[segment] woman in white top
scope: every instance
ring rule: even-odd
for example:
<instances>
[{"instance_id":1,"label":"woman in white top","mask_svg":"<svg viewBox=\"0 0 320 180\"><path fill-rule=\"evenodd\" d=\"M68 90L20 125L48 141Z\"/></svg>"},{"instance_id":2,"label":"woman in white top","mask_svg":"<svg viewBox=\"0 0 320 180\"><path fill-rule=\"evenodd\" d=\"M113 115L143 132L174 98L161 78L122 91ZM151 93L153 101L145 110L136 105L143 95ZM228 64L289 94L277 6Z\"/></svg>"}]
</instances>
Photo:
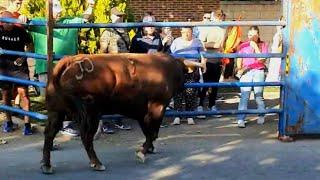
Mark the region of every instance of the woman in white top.
<instances>
[{"instance_id":1,"label":"woman in white top","mask_svg":"<svg viewBox=\"0 0 320 180\"><path fill-rule=\"evenodd\" d=\"M204 47L199 39L193 38L192 33L192 28L188 27L181 29L181 36L173 41L170 48L172 54L183 54L196 55L204 51ZM181 93L177 94L174 98L174 109L178 111L183 111L183 101L185 101L185 111L194 111L197 105L197 89L193 88L187 88ZM206 70L206 58L201 58L188 59L184 61L188 68L188 72L185 75L185 79L186 83L198 82L199 78L199 67L204 71ZM175 117L173 124L178 126L180 123L180 117ZM188 117L187 120L189 125L195 124L192 117Z\"/></svg>"}]
</instances>

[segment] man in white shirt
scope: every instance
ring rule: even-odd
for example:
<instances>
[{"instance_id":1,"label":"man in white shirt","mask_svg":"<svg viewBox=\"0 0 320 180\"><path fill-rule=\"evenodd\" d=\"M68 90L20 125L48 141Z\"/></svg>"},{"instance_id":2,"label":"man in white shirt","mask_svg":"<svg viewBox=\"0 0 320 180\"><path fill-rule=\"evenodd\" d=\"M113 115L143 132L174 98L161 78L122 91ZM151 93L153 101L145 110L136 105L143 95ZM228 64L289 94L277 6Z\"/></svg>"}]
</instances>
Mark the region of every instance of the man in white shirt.
<instances>
[{"instance_id":1,"label":"man in white shirt","mask_svg":"<svg viewBox=\"0 0 320 180\"><path fill-rule=\"evenodd\" d=\"M224 43L226 38L226 32L225 28L220 27L216 26L211 26L209 27L203 27L199 28L199 38L202 42L207 52L214 53L219 53L223 52ZM203 75L203 82L219 82L222 67L221 58L211 58L213 59L208 59L207 64L207 71ZM214 12L214 17L211 17L211 13L205 13L203 17L203 21L206 22L212 20L216 22L222 21L224 14L222 10L219 9ZM217 110L215 104L217 96L217 88L212 86L209 96L209 104L208 108L211 110ZM199 106L198 107L198 111L203 111L204 99L205 99L208 88L203 88L199 94L200 98ZM199 116L199 118L205 118L205 116ZM215 117L221 117L220 115Z\"/></svg>"}]
</instances>

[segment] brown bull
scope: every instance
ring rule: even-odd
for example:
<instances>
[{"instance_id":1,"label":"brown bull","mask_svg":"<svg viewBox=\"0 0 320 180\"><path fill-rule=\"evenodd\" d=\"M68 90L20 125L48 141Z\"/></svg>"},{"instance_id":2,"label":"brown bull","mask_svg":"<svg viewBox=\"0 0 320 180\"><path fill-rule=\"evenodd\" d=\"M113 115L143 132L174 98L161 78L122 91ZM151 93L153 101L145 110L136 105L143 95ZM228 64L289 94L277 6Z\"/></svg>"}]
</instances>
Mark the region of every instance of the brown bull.
<instances>
[{"instance_id":1,"label":"brown bull","mask_svg":"<svg viewBox=\"0 0 320 180\"><path fill-rule=\"evenodd\" d=\"M80 126L81 138L90 160L90 166L95 170L105 170L105 168L97 157L93 145L93 139L98 127L100 116L104 114L121 114L130 118L138 120L146 139L141 148L137 153L137 157L144 161L146 153L154 151L153 142L158 136L159 128L165 112L165 108L174 94L183 89L185 66L182 61L176 60L169 56L162 54L149 55L141 54L103 54L99 55L80 55L63 58L54 68L52 77L47 86L46 95L48 115L48 123L45 130L45 139L43 151L42 168L43 173L51 173L53 172L50 162L50 150L53 145L53 140L60 129L61 129L63 120L67 117L79 122Z\"/></svg>"}]
</instances>

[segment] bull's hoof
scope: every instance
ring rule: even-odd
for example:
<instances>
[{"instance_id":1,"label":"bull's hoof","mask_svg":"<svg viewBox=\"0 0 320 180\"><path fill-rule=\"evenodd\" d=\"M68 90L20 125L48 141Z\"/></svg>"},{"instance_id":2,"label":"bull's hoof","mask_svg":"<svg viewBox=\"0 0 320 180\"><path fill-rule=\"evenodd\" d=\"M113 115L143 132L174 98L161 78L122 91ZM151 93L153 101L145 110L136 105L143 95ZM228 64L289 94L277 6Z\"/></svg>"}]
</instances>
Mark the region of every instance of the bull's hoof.
<instances>
[{"instance_id":1,"label":"bull's hoof","mask_svg":"<svg viewBox=\"0 0 320 180\"><path fill-rule=\"evenodd\" d=\"M293 142L294 140L292 137L284 135L285 136L278 136L278 140L280 140L282 142Z\"/></svg>"},{"instance_id":2,"label":"bull's hoof","mask_svg":"<svg viewBox=\"0 0 320 180\"><path fill-rule=\"evenodd\" d=\"M136 153L140 151L143 151L143 147L139 146L138 148L137 146Z\"/></svg>"},{"instance_id":3,"label":"bull's hoof","mask_svg":"<svg viewBox=\"0 0 320 180\"><path fill-rule=\"evenodd\" d=\"M101 135L101 132L97 132L94 137L94 140L96 140L100 139Z\"/></svg>"},{"instance_id":4,"label":"bull's hoof","mask_svg":"<svg viewBox=\"0 0 320 180\"><path fill-rule=\"evenodd\" d=\"M41 169L43 174L53 174L53 168L50 166L41 165Z\"/></svg>"},{"instance_id":5,"label":"bull's hoof","mask_svg":"<svg viewBox=\"0 0 320 180\"><path fill-rule=\"evenodd\" d=\"M105 166L101 164L102 165L95 164L91 163L93 164L90 164L90 166L93 170L98 171L105 171L106 169L106 167Z\"/></svg>"},{"instance_id":6,"label":"bull's hoof","mask_svg":"<svg viewBox=\"0 0 320 180\"><path fill-rule=\"evenodd\" d=\"M53 144L52 149L51 147L50 151L56 151L61 150L61 145L59 144Z\"/></svg>"},{"instance_id":7,"label":"bull's hoof","mask_svg":"<svg viewBox=\"0 0 320 180\"><path fill-rule=\"evenodd\" d=\"M148 154L156 154L157 152L154 147L150 147L147 151Z\"/></svg>"},{"instance_id":8,"label":"bull's hoof","mask_svg":"<svg viewBox=\"0 0 320 180\"><path fill-rule=\"evenodd\" d=\"M136 157L137 161L141 163L145 163L146 158L144 154L140 151L139 151L137 152L136 153Z\"/></svg>"}]
</instances>

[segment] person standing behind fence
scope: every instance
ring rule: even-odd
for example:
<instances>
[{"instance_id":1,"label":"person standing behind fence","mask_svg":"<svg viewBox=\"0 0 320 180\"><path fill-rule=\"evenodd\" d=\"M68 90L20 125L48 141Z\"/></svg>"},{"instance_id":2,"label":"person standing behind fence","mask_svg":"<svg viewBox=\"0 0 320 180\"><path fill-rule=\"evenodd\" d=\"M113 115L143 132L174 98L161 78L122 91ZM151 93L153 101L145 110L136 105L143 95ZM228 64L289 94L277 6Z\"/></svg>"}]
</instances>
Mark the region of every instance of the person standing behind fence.
<instances>
[{"instance_id":1,"label":"person standing behind fence","mask_svg":"<svg viewBox=\"0 0 320 180\"><path fill-rule=\"evenodd\" d=\"M199 28L199 38L202 42L207 52L214 53L222 53L224 44L226 37L226 30L221 27L213 26L215 27L207 27ZM203 76L203 82L219 82L222 67L221 58L211 58L213 59L208 59L207 64L207 72ZM212 87L209 93L209 104L208 108L211 110L217 110L216 105L217 94L218 88L216 87ZM202 88L199 94L200 98L198 109L199 112L203 111L204 102L208 88ZM215 22L221 22L224 14L222 10L216 10L213 18ZM211 15L210 13L205 13L203 17L203 22L209 22ZM200 118L205 118L205 116L197 116ZM215 117L221 117L219 114Z\"/></svg>"},{"instance_id":2,"label":"person standing behind fence","mask_svg":"<svg viewBox=\"0 0 320 180\"><path fill-rule=\"evenodd\" d=\"M23 0L9 0L9 5L7 9L7 11L11 12L14 18L18 19L21 23L26 23L28 20L27 16L20 13L21 8L22 6ZM29 70L29 76L31 80L34 80L34 76L35 68L34 69L35 63L33 58L27 58L27 62ZM16 90L14 90L13 95L14 98L15 96L15 105L19 107L21 99ZM29 92L32 91L34 91L38 95L37 88L33 88L32 86L29 86ZM21 28L24 28L23 25L19 24L14 24L17 26Z\"/></svg>"},{"instance_id":3,"label":"person standing behind fence","mask_svg":"<svg viewBox=\"0 0 320 180\"><path fill-rule=\"evenodd\" d=\"M163 51L163 45L160 36L157 32L155 27L143 27L142 34L138 33L133 37L132 42L130 48L130 53L154 53ZM155 17L153 16L146 16L143 18L143 22L155 22Z\"/></svg>"},{"instance_id":4,"label":"person standing behind fence","mask_svg":"<svg viewBox=\"0 0 320 180\"><path fill-rule=\"evenodd\" d=\"M9 23L2 23L0 26L0 48L10 50L24 52L26 48L28 51L32 51L32 38L24 29ZM29 73L27 61L25 57L18 56L4 55L0 55L0 74L5 76L9 76L20 79L29 80ZM12 92L13 86L14 84L17 88L18 93L22 100L22 107L24 111L29 111L30 106L30 102L28 94L28 90L27 86L18 83L4 82L0 82L0 86L2 90L2 98L6 106L11 106ZM3 131L6 133L14 131L17 127L17 125L13 123L11 113L7 111L6 114L6 118L5 122L3 126ZM24 123L23 135L32 135L32 131L29 117L24 115ZM1 18L14 18L13 14L8 11L1 12Z\"/></svg>"},{"instance_id":5,"label":"person standing behind fence","mask_svg":"<svg viewBox=\"0 0 320 180\"><path fill-rule=\"evenodd\" d=\"M229 26L227 29L227 36L224 49L224 53L234 53L238 50L237 49L241 42L241 38L242 34L240 26ZM223 58L223 60L222 61L225 66L225 70L223 75L222 73L223 79L227 78L234 77L235 64L235 58ZM240 17L237 19L239 20L242 18ZM237 20L232 20L235 21Z\"/></svg>"},{"instance_id":6,"label":"person standing behind fence","mask_svg":"<svg viewBox=\"0 0 320 180\"><path fill-rule=\"evenodd\" d=\"M67 29L55 29L53 35L53 52L57 55L63 56L64 55L74 55L78 53L78 33L79 29L73 28ZM47 44L46 27L44 26L41 27L37 26L35 27L31 27L30 30L34 39L35 48L35 52L39 54L47 54ZM58 23L66 24L75 23L82 23L87 22L91 14L84 14L83 17L77 17L69 18L61 17L62 9L61 5L59 0L53 0L53 19ZM38 74L40 82L47 82L47 62L44 60L36 60L36 73ZM41 89L40 95L45 97L45 89ZM45 18L35 18L31 20L45 20ZM92 8L90 5L88 8Z\"/></svg>"},{"instance_id":7,"label":"person standing behind fence","mask_svg":"<svg viewBox=\"0 0 320 180\"><path fill-rule=\"evenodd\" d=\"M264 82L265 74L265 58L237 58L237 77L239 77L241 82ZM239 45L239 53L249 54L256 53L254 54L264 53L268 53L268 44L260 40L259 33L259 28L256 26L250 26L248 33L248 41L245 42ZM252 87L241 87L241 97L239 105L237 110L246 110L248 105L249 100ZM255 99L258 106L258 110L264 110L265 106L263 96L263 87L253 87ZM245 128L245 115L238 115L238 127ZM257 123L259 124L263 124L265 120L264 114L260 114Z\"/></svg>"},{"instance_id":8,"label":"person standing behind fence","mask_svg":"<svg viewBox=\"0 0 320 180\"><path fill-rule=\"evenodd\" d=\"M266 77L266 82L278 82L281 80L281 76L280 72L281 68L281 58L270 58L270 59L267 76ZM273 41L271 47L271 53L282 53L282 41L283 43L282 31L283 27L281 26L277 26L276 28L276 32L273 37ZM283 20L283 17L282 17L278 20Z\"/></svg>"},{"instance_id":9,"label":"person standing behind fence","mask_svg":"<svg viewBox=\"0 0 320 180\"><path fill-rule=\"evenodd\" d=\"M22 23L26 23L28 19L27 16L24 15L19 12L22 6L23 0L9 0L9 5L7 9L7 11L11 12L14 18L15 18L19 19ZM19 25L16 26L22 27L23 27L23 26L19 24Z\"/></svg>"},{"instance_id":10,"label":"person standing behind fence","mask_svg":"<svg viewBox=\"0 0 320 180\"><path fill-rule=\"evenodd\" d=\"M160 36L162 41L163 47L163 52L166 53L170 54L170 47L174 39L173 35L172 37L172 32L171 27L163 27L161 30ZM166 19L162 22L169 22L168 19Z\"/></svg>"},{"instance_id":11,"label":"person standing behind fence","mask_svg":"<svg viewBox=\"0 0 320 180\"><path fill-rule=\"evenodd\" d=\"M199 53L203 53L204 49L203 45L199 39L193 38L192 27L187 27L185 28L181 28L181 37L174 40L170 48L172 54L181 54L198 55ZM194 111L197 106L197 88L186 88L184 91L178 94L174 98L174 109L178 111L183 111L183 101L185 101L185 111ZM206 69L206 59L201 56L201 62L199 62L199 59L188 59L184 61L187 63L188 71L185 75L185 79L186 83L191 83L199 81L199 68L203 68L202 69L204 73ZM175 117L175 118L172 124L175 125L180 125L180 117ZM192 117L188 117L187 120L188 124L191 125L195 124L195 123Z\"/></svg>"},{"instance_id":12,"label":"person standing behind fence","mask_svg":"<svg viewBox=\"0 0 320 180\"><path fill-rule=\"evenodd\" d=\"M105 53L127 53L129 52L130 44L130 40L129 35L126 29L122 28L110 28L112 29L108 29L104 30L100 38L100 52ZM111 10L111 19L112 23L122 23L125 15L125 13L121 12L115 7L114 6ZM123 124L122 120L120 119L113 119L114 126L119 129L126 130L130 130L131 128L130 126ZM102 130L105 133L112 134L114 133L113 126L108 122L104 122L102 127L99 126Z\"/></svg>"},{"instance_id":13,"label":"person standing behind fence","mask_svg":"<svg viewBox=\"0 0 320 180\"><path fill-rule=\"evenodd\" d=\"M63 56L64 55L74 55L78 53L78 35L79 29L71 28L67 29L55 29L53 33L53 52L57 55ZM84 12L83 17L79 17L67 18L61 17L62 9L61 5L59 0L53 0L53 19L58 23L66 24L75 23L84 23L91 19L91 15L86 13L92 13L92 9L94 5L94 0L88 0L89 5L88 9ZM35 52L38 54L47 54L47 42L46 27L44 26L38 27L40 26L31 26L30 31L34 40ZM47 60L36 60L36 64L35 69L38 75L39 81L47 83ZM78 136L79 132L73 128L73 123L67 125L67 123L63 127L62 133L72 136ZM45 94L45 89L41 87L40 93L40 97L44 100ZM45 18L35 18L32 20L45 20Z\"/></svg>"}]
</instances>

